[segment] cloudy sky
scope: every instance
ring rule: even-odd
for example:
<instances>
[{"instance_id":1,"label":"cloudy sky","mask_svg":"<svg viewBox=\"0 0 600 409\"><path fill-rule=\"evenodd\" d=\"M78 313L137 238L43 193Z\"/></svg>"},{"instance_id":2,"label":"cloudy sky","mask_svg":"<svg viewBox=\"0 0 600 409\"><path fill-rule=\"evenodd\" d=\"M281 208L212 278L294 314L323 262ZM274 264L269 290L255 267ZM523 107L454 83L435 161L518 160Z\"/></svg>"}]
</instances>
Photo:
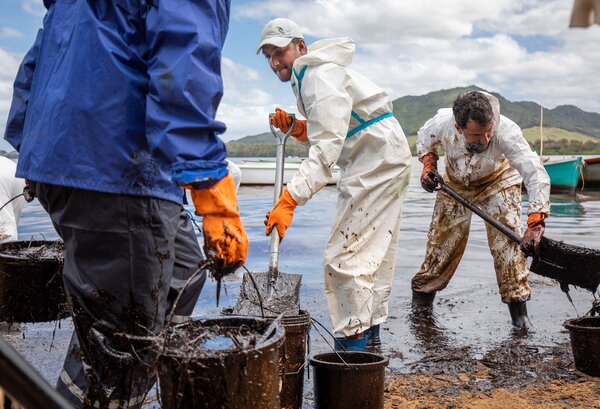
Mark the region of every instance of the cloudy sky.
<instances>
[{"instance_id":1,"label":"cloudy sky","mask_svg":"<svg viewBox=\"0 0 600 409\"><path fill-rule=\"evenodd\" d=\"M349 36L357 42L353 68L371 77L376 83L385 88L393 99L406 95L421 95L431 91L473 84L498 92L511 100L532 100L550 108L565 104L574 104L587 111L600 112L600 25L582 29L568 29L572 0L419 0L232 0L231 24L224 51L223 72L225 91L218 116L229 127L222 139L229 140L267 131L267 116L276 106L295 111L295 103L289 83L280 83L268 68L265 59L254 52L263 26L270 18L285 17L295 20L305 32L309 43L319 38ZM12 84L21 59L32 43L45 11L40 0L0 0L0 132L3 136L12 90ZM3 140L0 149L11 149Z\"/></svg>"}]
</instances>

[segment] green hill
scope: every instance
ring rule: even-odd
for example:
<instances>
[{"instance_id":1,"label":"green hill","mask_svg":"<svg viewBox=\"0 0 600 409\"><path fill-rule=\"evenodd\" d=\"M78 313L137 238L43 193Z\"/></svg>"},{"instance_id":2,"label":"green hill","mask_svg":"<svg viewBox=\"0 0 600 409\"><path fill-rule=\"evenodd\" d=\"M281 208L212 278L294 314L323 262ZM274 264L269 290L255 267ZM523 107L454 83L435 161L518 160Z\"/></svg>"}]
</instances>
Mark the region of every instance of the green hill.
<instances>
[{"instance_id":1,"label":"green hill","mask_svg":"<svg viewBox=\"0 0 600 409\"><path fill-rule=\"evenodd\" d=\"M450 107L458 94L467 90L484 90L473 85L470 86L432 92L421 96L404 96L393 101L393 111L396 118L398 118L404 130L407 135L415 135L423 123L436 114L438 108ZM600 114L583 111L577 107L570 105L564 105L551 109L544 108L544 128L558 128L572 132L576 132L600 138ZM540 120L540 104L528 101L511 102L499 94L491 92L499 99L501 113L514 121L523 129L539 126Z\"/></svg>"},{"instance_id":2,"label":"green hill","mask_svg":"<svg viewBox=\"0 0 600 409\"><path fill-rule=\"evenodd\" d=\"M245 137L238 140L228 142L227 145L228 156L233 157L276 157L276 141L274 136L269 132ZM294 139L290 137L286 143L285 151L287 156L294 156L305 157L308 153L308 147L298 143Z\"/></svg>"},{"instance_id":3,"label":"green hill","mask_svg":"<svg viewBox=\"0 0 600 409\"><path fill-rule=\"evenodd\" d=\"M544 154L600 153L600 114L583 111L578 106L564 105L551 109L544 108ZM461 87L433 92L419 96L404 96L393 101L394 116L399 120L408 138L413 154L417 130L441 108L450 107L458 94L467 90L484 90L473 85L468 87ZM523 130L524 134L534 149L539 150L539 139L540 105L534 102L526 101L512 102L498 94L491 92L499 99L501 113L516 122ZM229 156L275 156L275 145L273 136L268 132L246 137L227 143ZM306 156L307 148L294 142L288 142L285 152L291 156Z\"/></svg>"},{"instance_id":4,"label":"green hill","mask_svg":"<svg viewBox=\"0 0 600 409\"><path fill-rule=\"evenodd\" d=\"M271 145L275 143L275 139L271 132L267 132L259 134L248 136L239 139L235 141L236 143L245 144ZM286 145L287 147L287 142Z\"/></svg>"}]
</instances>

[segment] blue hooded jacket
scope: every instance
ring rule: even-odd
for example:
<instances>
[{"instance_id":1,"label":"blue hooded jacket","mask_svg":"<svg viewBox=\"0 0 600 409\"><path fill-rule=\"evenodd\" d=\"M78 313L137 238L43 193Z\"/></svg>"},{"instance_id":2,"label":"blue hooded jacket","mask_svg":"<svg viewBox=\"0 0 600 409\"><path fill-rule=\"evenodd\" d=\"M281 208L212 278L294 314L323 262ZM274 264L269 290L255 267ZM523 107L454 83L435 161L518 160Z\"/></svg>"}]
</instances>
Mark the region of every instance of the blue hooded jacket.
<instances>
[{"instance_id":1,"label":"blue hooded jacket","mask_svg":"<svg viewBox=\"0 0 600 409\"><path fill-rule=\"evenodd\" d=\"M201 187L211 186L227 174L224 143L217 136L225 131L225 125L214 118L223 92L221 73L221 51L228 28L230 0L44 0L48 11L33 46L23 60L14 85L14 94L4 138L19 151L17 176L34 181L112 193L156 197L180 203L183 197L180 185L195 183Z\"/></svg>"}]
</instances>

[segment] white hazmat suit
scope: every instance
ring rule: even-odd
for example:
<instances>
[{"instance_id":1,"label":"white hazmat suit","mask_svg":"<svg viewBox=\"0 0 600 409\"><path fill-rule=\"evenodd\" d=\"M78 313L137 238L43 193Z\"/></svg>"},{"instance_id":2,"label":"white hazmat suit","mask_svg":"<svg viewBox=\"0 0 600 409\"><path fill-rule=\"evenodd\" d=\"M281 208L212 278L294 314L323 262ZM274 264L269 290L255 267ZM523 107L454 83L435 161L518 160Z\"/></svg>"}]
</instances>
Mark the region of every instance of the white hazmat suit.
<instances>
[{"instance_id":1,"label":"white hazmat suit","mask_svg":"<svg viewBox=\"0 0 600 409\"><path fill-rule=\"evenodd\" d=\"M364 332L368 327L386 322L397 248L403 199L409 182L411 154L404 133L392 113L392 104L386 92L362 75L348 68L354 54L354 42L348 38L320 40L308 47L308 53L294 61L291 84L297 99L298 110L307 118L307 133L310 146L308 158L303 161L298 172L287 186L289 193L300 206L328 183L332 176L332 167L337 163L341 170L338 192L337 210L324 256L324 271L327 302L335 336L349 336Z\"/></svg>"},{"instance_id":2,"label":"white hazmat suit","mask_svg":"<svg viewBox=\"0 0 600 409\"><path fill-rule=\"evenodd\" d=\"M0 206L5 205L8 201L22 193L25 186L25 179L15 178L16 168L16 163L6 157L0 156ZM17 227L25 201L23 197L19 197L8 204L0 211L0 242L9 241L13 241L18 239L18 234Z\"/></svg>"}]
</instances>

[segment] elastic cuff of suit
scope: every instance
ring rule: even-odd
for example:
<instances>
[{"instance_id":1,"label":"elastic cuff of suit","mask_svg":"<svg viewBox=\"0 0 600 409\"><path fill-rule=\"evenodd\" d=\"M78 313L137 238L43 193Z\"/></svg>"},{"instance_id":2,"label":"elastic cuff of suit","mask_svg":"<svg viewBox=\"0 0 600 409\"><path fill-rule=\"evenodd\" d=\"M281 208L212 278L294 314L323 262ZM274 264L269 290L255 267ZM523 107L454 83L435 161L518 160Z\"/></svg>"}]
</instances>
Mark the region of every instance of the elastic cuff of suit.
<instances>
[{"instance_id":1,"label":"elastic cuff of suit","mask_svg":"<svg viewBox=\"0 0 600 409\"><path fill-rule=\"evenodd\" d=\"M538 212L534 213L528 214L527 225L529 228L534 227L541 225L541 226L545 226L545 219L547 218L547 214Z\"/></svg>"}]
</instances>

